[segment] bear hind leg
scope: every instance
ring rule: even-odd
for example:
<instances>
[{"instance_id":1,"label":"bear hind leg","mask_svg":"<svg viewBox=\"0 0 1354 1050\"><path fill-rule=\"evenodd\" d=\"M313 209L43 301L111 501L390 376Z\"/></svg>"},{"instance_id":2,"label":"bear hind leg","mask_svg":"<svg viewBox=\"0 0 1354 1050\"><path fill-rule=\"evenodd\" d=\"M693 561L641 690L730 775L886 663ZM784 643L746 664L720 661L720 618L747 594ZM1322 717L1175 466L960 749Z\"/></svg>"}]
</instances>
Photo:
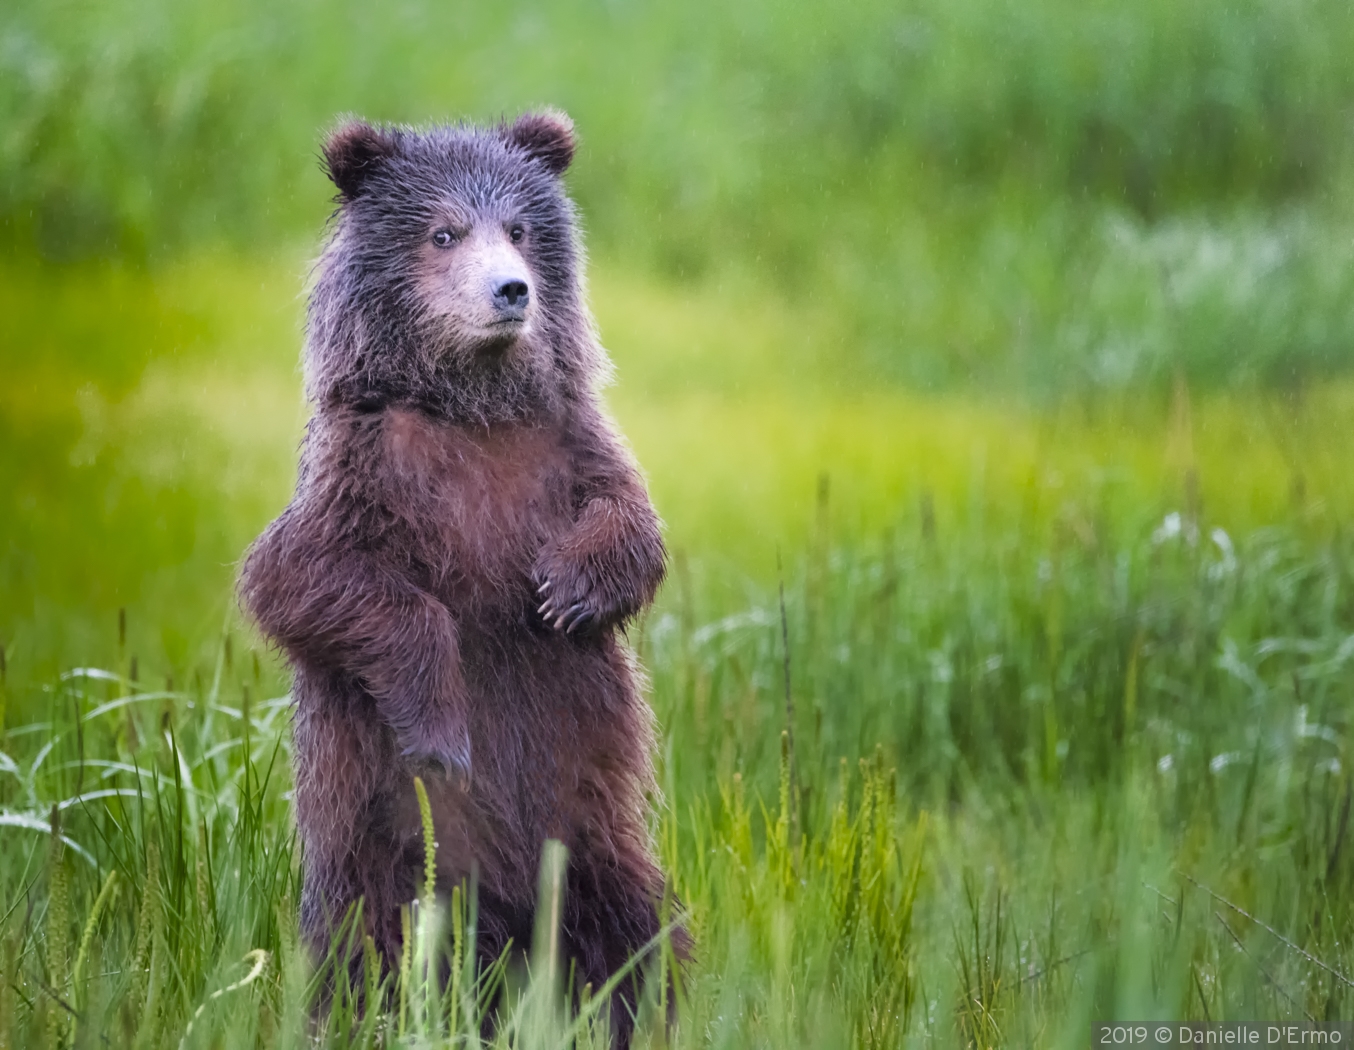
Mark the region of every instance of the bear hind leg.
<instances>
[{"instance_id":1,"label":"bear hind leg","mask_svg":"<svg viewBox=\"0 0 1354 1050\"><path fill-rule=\"evenodd\" d=\"M664 884L655 870L636 876L611 865L571 864L569 874L564 943L574 967L574 993L576 997L587 984L594 995L618 972L629 964L631 968L612 992L609 1017L612 1047L623 1048L630 1046L636 1015L645 994L647 980L653 976L663 944L655 943L663 926L659 916ZM678 966L688 957L689 937L680 926L667 935ZM668 1022L672 1022L676 974L666 975Z\"/></svg>"}]
</instances>

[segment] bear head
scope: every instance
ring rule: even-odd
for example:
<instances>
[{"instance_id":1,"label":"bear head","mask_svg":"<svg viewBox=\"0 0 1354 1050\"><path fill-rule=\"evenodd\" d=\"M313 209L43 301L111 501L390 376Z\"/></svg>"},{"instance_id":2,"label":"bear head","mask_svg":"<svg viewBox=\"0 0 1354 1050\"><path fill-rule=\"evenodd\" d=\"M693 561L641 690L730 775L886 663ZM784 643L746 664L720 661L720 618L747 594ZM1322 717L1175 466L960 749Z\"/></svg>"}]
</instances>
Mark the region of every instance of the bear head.
<instances>
[{"instance_id":1,"label":"bear head","mask_svg":"<svg viewBox=\"0 0 1354 1050\"><path fill-rule=\"evenodd\" d=\"M308 392L318 404L348 404L371 409L394 403L415 405L453 419L480 423L531 418L591 389L605 365L582 295L576 214L561 181L574 153L573 127L564 114L544 111L487 130L466 125L421 130L351 121L340 126L324 144L324 167L338 190L333 232L321 258L308 312L306 358Z\"/></svg>"}]
</instances>

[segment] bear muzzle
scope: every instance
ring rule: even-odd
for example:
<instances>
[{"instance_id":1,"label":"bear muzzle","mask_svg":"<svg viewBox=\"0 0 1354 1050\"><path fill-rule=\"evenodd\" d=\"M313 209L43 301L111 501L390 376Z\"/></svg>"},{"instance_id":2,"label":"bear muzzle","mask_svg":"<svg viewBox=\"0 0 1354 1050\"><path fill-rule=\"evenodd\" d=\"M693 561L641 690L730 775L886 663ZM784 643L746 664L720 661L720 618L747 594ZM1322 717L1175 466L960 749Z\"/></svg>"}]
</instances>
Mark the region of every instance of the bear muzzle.
<instances>
[{"instance_id":1,"label":"bear muzzle","mask_svg":"<svg viewBox=\"0 0 1354 1050\"><path fill-rule=\"evenodd\" d=\"M530 291L528 283L522 277L515 275L496 275L489 279L491 302L495 316L494 325L516 325L525 322L530 301Z\"/></svg>"}]
</instances>

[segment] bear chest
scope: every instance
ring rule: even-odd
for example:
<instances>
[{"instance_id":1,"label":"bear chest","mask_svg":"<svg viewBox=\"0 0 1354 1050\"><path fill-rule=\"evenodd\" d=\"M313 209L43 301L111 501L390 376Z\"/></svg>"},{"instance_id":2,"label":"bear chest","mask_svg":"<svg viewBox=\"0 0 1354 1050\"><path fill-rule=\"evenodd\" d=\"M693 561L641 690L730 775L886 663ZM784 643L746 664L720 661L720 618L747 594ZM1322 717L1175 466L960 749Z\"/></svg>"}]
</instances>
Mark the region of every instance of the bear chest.
<instances>
[{"instance_id":1,"label":"bear chest","mask_svg":"<svg viewBox=\"0 0 1354 1050\"><path fill-rule=\"evenodd\" d=\"M516 424L472 429L438 422L414 411L392 411L388 422L386 457L392 486L409 508L409 526L419 549L416 558L430 570L437 590L470 588L476 597L516 587L546 541L570 523L570 472L557 429Z\"/></svg>"}]
</instances>

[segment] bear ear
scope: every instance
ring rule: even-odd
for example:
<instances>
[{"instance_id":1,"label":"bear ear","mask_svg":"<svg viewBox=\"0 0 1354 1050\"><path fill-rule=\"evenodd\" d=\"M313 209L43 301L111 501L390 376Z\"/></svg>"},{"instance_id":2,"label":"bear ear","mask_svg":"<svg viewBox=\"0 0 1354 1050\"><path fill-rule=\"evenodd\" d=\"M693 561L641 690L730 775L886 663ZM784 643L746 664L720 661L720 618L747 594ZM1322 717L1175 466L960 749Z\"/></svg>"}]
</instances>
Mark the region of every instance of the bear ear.
<instances>
[{"instance_id":1,"label":"bear ear","mask_svg":"<svg viewBox=\"0 0 1354 1050\"><path fill-rule=\"evenodd\" d=\"M554 175L561 175L568 167L573 157L576 144L573 123L567 115L557 110L546 110L541 112L524 114L505 130L509 142L542 162Z\"/></svg>"},{"instance_id":2,"label":"bear ear","mask_svg":"<svg viewBox=\"0 0 1354 1050\"><path fill-rule=\"evenodd\" d=\"M323 165L325 172L338 189L343 200L350 201L359 196L368 178L396 151L397 139L394 132L376 128L362 121L352 120L344 123L328 136L323 148Z\"/></svg>"}]
</instances>

